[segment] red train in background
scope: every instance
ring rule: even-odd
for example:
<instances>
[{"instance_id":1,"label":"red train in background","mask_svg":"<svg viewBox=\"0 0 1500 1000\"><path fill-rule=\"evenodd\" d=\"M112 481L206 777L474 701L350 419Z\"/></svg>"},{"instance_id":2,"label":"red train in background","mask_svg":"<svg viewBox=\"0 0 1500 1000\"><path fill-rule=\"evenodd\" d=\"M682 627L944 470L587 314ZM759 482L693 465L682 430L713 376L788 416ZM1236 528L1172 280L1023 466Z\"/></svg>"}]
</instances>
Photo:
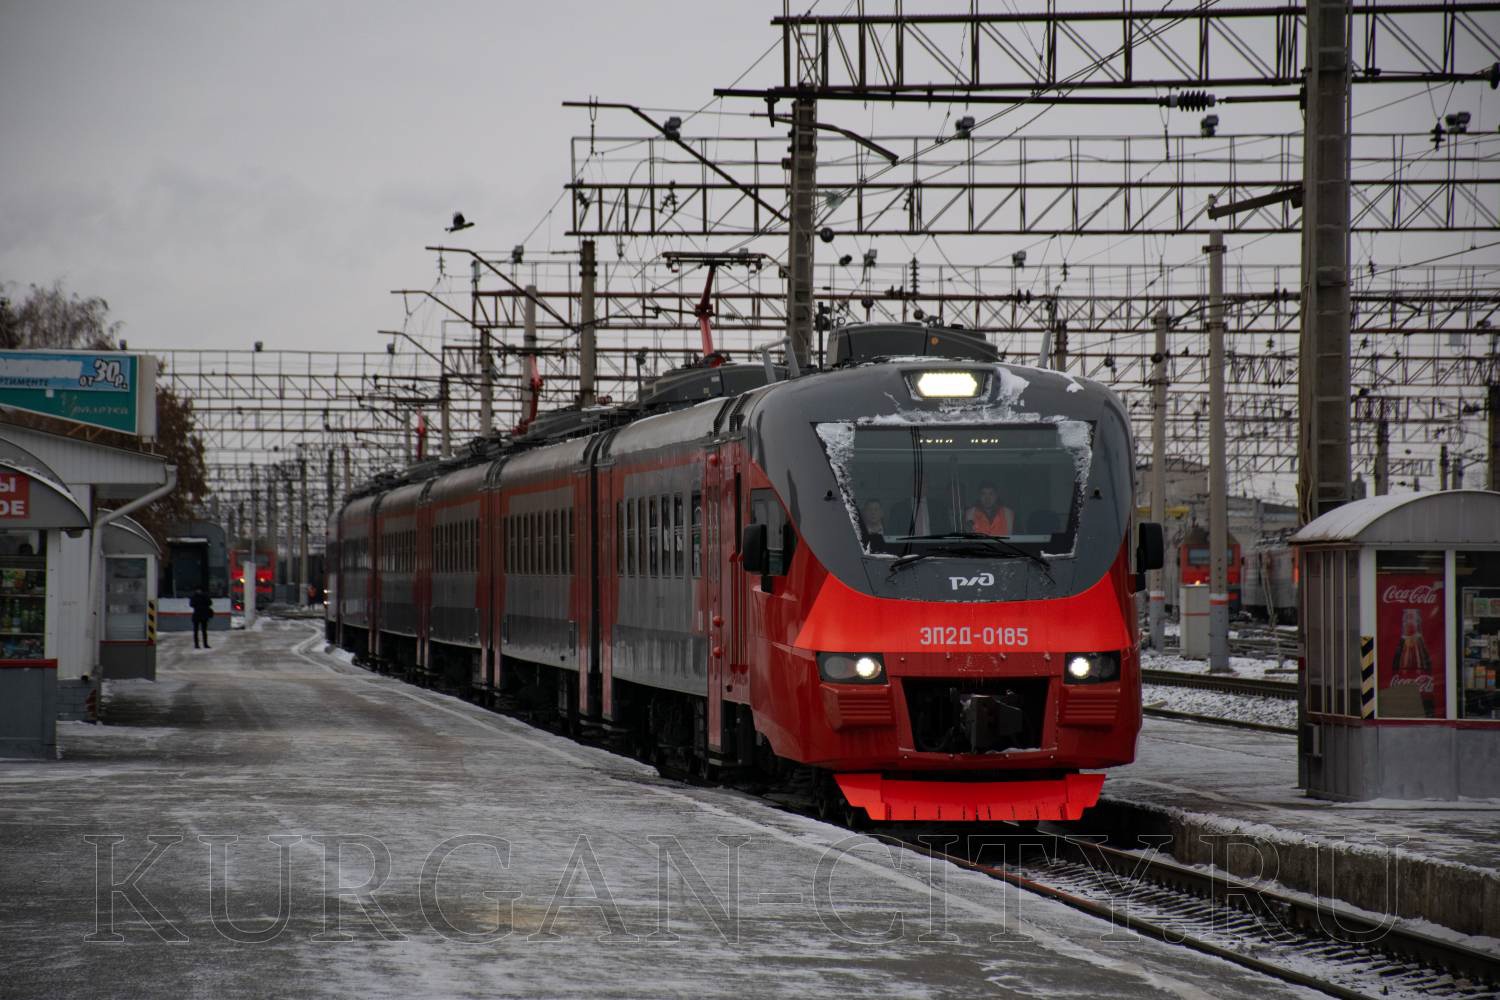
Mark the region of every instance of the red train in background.
<instances>
[{"instance_id":1,"label":"red train in background","mask_svg":"<svg viewBox=\"0 0 1500 1000\"><path fill-rule=\"evenodd\" d=\"M1208 585L1210 573L1210 554L1209 531L1203 526L1195 522L1185 528L1177 547L1178 571L1178 584L1184 586L1201 584ZM1229 548L1226 565L1229 605L1230 611L1238 611L1242 608L1241 577L1242 556L1240 545L1232 533L1227 536Z\"/></svg>"},{"instance_id":2,"label":"red train in background","mask_svg":"<svg viewBox=\"0 0 1500 1000\"><path fill-rule=\"evenodd\" d=\"M999 363L984 340L958 331L881 324L834 331L828 369L788 379L767 365L687 368L661 377L633 407L557 411L508 440L476 441L466 458L416 467L357 492L329 524L328 637L369 662L575 732L586 730L669 771L782 790L828 813L858 819L1074 820L1098 799L1103 768L1132 761L1142 712L1134 594L1163 557L1160 526L1133 523L1132 447L1126 413L1108 388L1060 373Z\"/></svg>"},{"instance_id":3,"label":"red train in background","mask_svg":"<svg viewBox=\"0 0 1500 1000\"><path fill-rule=\"evenodd\" d=\"M263 608L272 602L276 552L266 549L258 551L255 569L257 604ZM233 549L229 555L229 575L231 604L236 612L244 609L245 562L249 555L249 549Z\"/></svg>"}]
</instances>

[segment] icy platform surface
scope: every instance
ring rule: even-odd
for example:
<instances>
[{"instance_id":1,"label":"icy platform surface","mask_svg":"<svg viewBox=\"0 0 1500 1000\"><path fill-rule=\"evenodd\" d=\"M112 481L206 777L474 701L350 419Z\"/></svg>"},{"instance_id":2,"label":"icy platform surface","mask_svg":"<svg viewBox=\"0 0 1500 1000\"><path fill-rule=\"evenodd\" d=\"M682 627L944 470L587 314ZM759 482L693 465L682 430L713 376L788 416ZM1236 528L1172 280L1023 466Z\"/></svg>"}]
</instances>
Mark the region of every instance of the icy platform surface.
<instances>
[{"instance_id":1,"label":"icy platform surface","mask_svg":"<svg viewBox=\"0 0 1500 1000\"><path fill-rule=\"evenodd\" d=\"M68 725L59 762L0 764L0 994L80 998L112 996L560 997L1068 997L1177 998L1309 996L1223 962L1139 938L1048 902L725 790L672 784L635 762L549 735L455 700L371 675L323 652L306 624L269 622L262 629L219 636L212 651L196 652L178 636L164 637L158 681L110 685L107 726Z\"/></svg>"},{"instance_id":2,"label":"icy platform surface","mask_svg":"<svg viewBox=\"0 0 1500 1000\"><path fill-rule=\"evenodd\" d=\"M1111 771L1103 790L1107 797L1222 817L1226 832L1248 832L1344 843L1351 849L1389 847L1451 863L1500 871L1500 800L1464 800L1456 802L1379 800L1356 803L1335 803L1306 797L1297 787L1296 737L1151 718L1145 719L1135 764Z\"/></svg>"}]
</instances>

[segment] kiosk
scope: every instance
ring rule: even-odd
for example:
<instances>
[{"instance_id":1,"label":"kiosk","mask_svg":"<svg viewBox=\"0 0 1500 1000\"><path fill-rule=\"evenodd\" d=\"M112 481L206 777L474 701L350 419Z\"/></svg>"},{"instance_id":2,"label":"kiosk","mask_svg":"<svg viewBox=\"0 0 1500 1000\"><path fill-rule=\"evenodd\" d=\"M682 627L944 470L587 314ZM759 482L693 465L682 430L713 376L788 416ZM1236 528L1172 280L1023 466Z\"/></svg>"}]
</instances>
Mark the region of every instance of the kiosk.
<instances>
[{"instance_id":1,"label":"kiosk","mask_svg":"<svg viewBox=\"0 0 1500 1000\"><path fill-rule=\"evenodd\" d=\"M49 467L0 457L0 756L47 757L55 755L58 688L59 631L65 627L60 610L61 589L59 558L64 532L76 534L90 525L86 510Z\"/></svg>"},{"instance_id":2,"label":"kiosk","mask_svg":"<svg viewBox=\"0 0 1500 1000\"><path fill-rule=\"evenodd\" d=\"M1306 646L1300 672L1299 783L1312 796L1337 800L1486 798L1500 796L1500 692L1495 685L1500 663L1500 493L1472 489L1379 496L1349 503L1314 520L1291 537L1302 565L1299 598Z\"/></svg>"},{"instance_id":3,"label":"kiosk","mask_svg":"<svg viewBox=\"0 0 1500 1000\"><path fill-rule=\"evenodd\" d=\"M154 680L156 675L157 590L160 550L152 536L133 518L122 517L107 526L103 540L105 620L99 655L100 670L104 679L144 678Z\"/></svg>"}]
</instances>

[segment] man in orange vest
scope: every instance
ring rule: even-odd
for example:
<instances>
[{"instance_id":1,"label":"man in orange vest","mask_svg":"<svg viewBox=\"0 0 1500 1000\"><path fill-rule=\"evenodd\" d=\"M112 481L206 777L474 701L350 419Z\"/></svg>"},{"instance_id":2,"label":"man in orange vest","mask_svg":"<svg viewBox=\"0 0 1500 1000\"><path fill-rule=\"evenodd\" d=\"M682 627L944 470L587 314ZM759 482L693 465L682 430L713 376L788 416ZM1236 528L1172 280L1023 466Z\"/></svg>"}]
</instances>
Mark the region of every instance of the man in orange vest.
<instances>
[{"instance_id":1,"label":"man in orange vest","mask_svg":"<svg viewBox=\"0 0 1500 1000\"><path fill-rule=\"evenodd\" d=\"M1013 514L1010 509L999 505L997 488L991 483L983 483L979 489L978 505L969 509L966 515L969 531L994 536L1007 536L1012 532Z\"/></svg>"}]
</instances>

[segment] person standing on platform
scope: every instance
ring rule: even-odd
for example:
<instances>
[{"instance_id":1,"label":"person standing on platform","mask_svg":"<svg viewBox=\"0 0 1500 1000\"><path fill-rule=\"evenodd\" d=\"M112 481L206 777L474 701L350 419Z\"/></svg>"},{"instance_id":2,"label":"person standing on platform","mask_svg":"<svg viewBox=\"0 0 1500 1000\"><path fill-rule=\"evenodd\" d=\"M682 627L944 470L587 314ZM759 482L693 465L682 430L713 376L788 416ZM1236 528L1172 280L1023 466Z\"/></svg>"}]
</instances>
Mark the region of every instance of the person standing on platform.
<instances>
[{"instance_id":1,"label":"person standing on platform","mask_svg":"<svg viewBox=\"0 0 1500 1000\"><path fill-rule=\"evenodd\" d=\"M203 648L210 648L208 638L208 626L213 616L212 601L201 587L194 591L190 601L190 605L192 613L194 648L199 648L199 636L201 631Z\"/></svg>"}]
</instances>

